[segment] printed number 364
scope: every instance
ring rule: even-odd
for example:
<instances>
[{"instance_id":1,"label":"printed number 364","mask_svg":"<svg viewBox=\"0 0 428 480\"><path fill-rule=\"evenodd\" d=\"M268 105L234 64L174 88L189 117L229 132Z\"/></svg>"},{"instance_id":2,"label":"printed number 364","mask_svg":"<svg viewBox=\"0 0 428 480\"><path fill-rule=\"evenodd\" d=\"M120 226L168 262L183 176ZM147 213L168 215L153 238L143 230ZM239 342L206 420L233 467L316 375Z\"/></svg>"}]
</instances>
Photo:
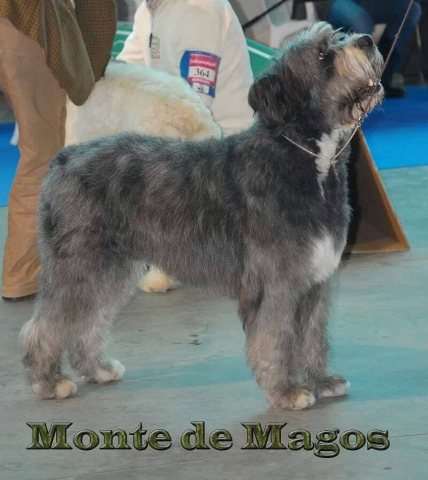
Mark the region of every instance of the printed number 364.
<instances>
[{"instance_id":1,"label":"printed number 364","mask_svg":"<svg viewBox=\"0 0 428 480\"><path fill-rule=\"evenodd\" d=\"M206 69L196 68L195 74L198 76L202 77L209 78L209 70Z\"/></svg>"}]
</instances>

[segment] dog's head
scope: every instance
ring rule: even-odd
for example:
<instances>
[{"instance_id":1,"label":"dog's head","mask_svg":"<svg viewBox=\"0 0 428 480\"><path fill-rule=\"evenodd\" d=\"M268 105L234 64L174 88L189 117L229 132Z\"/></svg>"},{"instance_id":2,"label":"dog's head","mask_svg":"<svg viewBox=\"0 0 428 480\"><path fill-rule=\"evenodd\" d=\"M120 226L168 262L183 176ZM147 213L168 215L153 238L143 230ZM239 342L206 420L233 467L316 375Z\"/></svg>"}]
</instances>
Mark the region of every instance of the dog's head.
<instances>
[{"instance_id":1,"label":"dog's head","mask_svg":"<svg viewBox=\"0 0 428 480\"><path fill-rule=\"evenodd\" d=\"M380 76L384 60L369 35L349 35L334 29L326 22L317 22L310 28L300 33L290 42L285 45L276 58L272 59L269 67L255 82L249 91L249 102L263 124L280 132L287 127L300 128L304 125L317 125L319 130L324 131L333 128L343 128L353 125L359 118L363 117L382 101L383 89L380 83Z\"/></svg>"}]
</instances>

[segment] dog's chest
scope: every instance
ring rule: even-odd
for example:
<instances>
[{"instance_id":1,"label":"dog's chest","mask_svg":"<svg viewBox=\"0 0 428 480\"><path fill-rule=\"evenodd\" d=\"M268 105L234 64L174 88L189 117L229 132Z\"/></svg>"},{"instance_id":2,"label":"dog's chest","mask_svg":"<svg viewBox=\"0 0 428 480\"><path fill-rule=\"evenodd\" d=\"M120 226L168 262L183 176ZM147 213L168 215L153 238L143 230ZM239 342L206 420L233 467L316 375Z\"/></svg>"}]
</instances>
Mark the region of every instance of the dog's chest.
<instances>
[{"instance_id":1,"label":"dog's chest","mask_svg":"<svg viewBox=\"0 0 428 480\"><path fill-rule=\"evenodd\" d=\"M331 235L325 234L324 236L316 240L313 244L311 254L311 260L310 264L311 268L311 272L316 282L320 282L325 280L331 276L338 267L343 249L344 246L336 247Z\"/></svg>"},{"instance_id":2,"label":"dog's chest","mask_svg":"<svg viewBox=\"0 0 428 480\"><path fill-rule=\"evenodd\" d=\"M322 195L324 195L324 191L323 184L332 165L332 160L335 155L341 138L343 134L343 132L339 130L335 130L330 134L323 134L320 139L317 143L319 150L319 157L317 157L315 161L318 173L317 178L318 182Z\"/></svg>"}]
</instances>

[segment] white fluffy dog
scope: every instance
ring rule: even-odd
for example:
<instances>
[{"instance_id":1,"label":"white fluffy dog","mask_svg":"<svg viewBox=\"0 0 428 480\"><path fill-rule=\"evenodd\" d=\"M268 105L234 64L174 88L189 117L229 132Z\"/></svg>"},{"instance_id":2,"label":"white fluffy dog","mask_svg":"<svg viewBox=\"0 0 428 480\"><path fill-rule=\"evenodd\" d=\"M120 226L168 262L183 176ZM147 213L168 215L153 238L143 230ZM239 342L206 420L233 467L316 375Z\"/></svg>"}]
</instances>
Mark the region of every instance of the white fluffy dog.
<instances>
[{"instance_id":1,"label":"white fluffy dog","mask_svg":"<svg viewBox=\"0 0 428 480\"><path fill-rule=\"evenodd\" d=\"M83 106L77 107L68 100L67 107L66 136L65 144L69 145L117 134L124 131L134 131L150 135L181 139L202 139L210 137L221 137L221 129L215 122L210 111L199 96L184 79L143 66L112 61L108 66L104 77L96 85L89 98ZM168 290L174 282L161 271L153 266L139 285L141 289L148 292L163 292Z\"/></svg>"},{"instance_id":2,"label":"white fluffy dog","mask_svg":"<svg viewBox=\"0 0 428 480\"><path fill-rule=\"evenodd\" d=\"M210 111L199 96L184 79L140 65L117 62L111 62L107 68L105 75L96 85L89 98L83 106L77 107L69 101L67 105L66 138L66 145L82 142L116 134L125 131L135 131L152 135L180 139L203 139L211 136L220 137L222 132L215 122Z\"/></svg>"}]
</instances>

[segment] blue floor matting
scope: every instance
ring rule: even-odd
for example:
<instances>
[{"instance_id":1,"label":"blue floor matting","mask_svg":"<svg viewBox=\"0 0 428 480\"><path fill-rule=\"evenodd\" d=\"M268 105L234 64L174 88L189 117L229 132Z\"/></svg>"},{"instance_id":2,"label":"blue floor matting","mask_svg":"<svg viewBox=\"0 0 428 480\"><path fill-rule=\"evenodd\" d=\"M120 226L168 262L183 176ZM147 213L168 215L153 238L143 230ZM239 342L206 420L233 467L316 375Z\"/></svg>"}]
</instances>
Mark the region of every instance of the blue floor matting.
<instances>
[{"instance_id":1,"label":"blue floor matting","mask_svg":"<svg viewBox=\"0 0 428 480\"><path fill-rule=\"evenodd\" d=\"M10 188L14 177L19 157L19 152L17 147L10 145L10 141L14 130L14 123L0 123L0 207L6 206Z\"/></svg>"},{"instance_id":2,"label":"blue floor matting","mask_svg":"<svg viewBox=\"0 0 428 480\"><path fill-rule=\"evenodd\" d=\"M414 87L407 87L407 96L403 99L389 99L383 102L381 109L372 112L363 125L363 131L368 143L371 152L378 169L397 168L424 165L428 164L428 87Z\"/></svg>"},{"instance_id":3,"label":"blue floor matting","mask_svg":"<svg viewBox=\"0 0 428 480\"><path fill-rule=\"evenodd\" d=\"M395 168L424 165L428 164L428 87L407 87L407 96L403 99L391 99L384 102L382 108L371 113L368 119L364 122L363 131L376 164L379 169ZM0 206L5 206L18 161L19 155L17 147L11 146L10 141L15 125L11 123L0 124Z\"/></svg>"}]
</instances>

